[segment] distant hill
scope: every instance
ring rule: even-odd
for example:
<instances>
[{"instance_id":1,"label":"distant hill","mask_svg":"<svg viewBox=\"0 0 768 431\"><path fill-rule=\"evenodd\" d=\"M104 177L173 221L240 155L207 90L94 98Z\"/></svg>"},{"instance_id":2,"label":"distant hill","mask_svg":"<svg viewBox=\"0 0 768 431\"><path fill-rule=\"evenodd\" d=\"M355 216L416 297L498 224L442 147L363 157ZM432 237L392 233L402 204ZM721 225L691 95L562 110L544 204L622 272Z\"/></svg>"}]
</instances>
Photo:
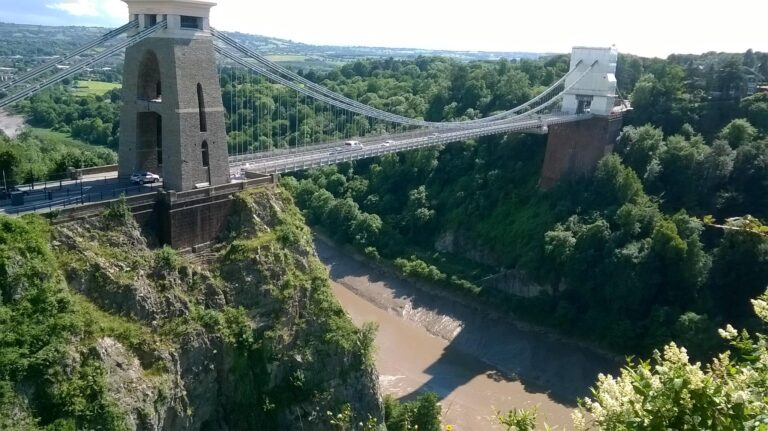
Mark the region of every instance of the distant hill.
<instances>
[{"instance_id":1,"label":"distant hill","mask_svg":"<svg viewBox=\"0 0 768 431\"><path fill-rule=\"evenodd\" d=\"M524 58L535 59L545 54L526 52L486 52L431 50L427 49L313 45L295 42L288 40L237 32L228 34L242 43L278 62L298 68L315 68L326 69L335 67L340 64L362 58L413 58L419 56L446 56L466 60L494 60L502 58L515 59ZM67 52L106 32L110 29L94 27L47 26L0 23L0 64L9 57L20 56L27 58L57 55Z\"/></svg>"}]
</instances>

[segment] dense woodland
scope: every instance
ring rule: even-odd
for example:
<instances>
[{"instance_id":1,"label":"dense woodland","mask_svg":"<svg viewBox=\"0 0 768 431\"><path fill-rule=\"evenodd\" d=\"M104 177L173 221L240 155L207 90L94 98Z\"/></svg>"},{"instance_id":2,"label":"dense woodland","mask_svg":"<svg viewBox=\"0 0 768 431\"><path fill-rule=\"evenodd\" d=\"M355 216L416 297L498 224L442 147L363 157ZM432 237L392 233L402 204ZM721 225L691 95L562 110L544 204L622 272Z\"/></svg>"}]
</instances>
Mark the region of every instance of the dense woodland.
<instances>
[{"instance_id":1,"label":"dense woodland","mask_svg":"<svg viewBox=\"0 0 768 431\"><path fill-rule=\"evenodd\" d=\"M671 346L651 362L627 370L623 388L631 392L631 381L675 386L669 393L639 395L665 406L687 384L708 390L702 399L726 393L710 406L737 413L719 426L763 420L758 403L747 406L739 396L765 400L765 387L747 379L767 375L765 341L718 329L728 325L755 330L765 328L765 301L750 303L768 287L768 239L759 221L768 218L768 93L749 95L755 76L768 76L768 54L748 52L742 55L709 53L701 56L672 56L665 60L620 56L618 76L621 91L634 105L614 154L602 159L593 177L569 179L546 193L537 187L547 137L532 135L496 136L310 171L282 180L309 221L374 258L387 260L406 273L499 307L512 315L621 353L647 355L672 340L702 360L732 344L732 355L704 373L689 366L687 352ZM567 72L567 56L557 56L535 61L466 62L427 56L412 60L362 60L328 73L305 72L305 77L375 107L400 114L434 121L481 117L523 102ZM291 94L261 80L225 70L222 82L232 148L256 145L263 149L374 131L383 127L358 117L351 123L333 123L333 116L316 109L283 103ZM36 126L54 128L92 144L115 148L119 93L77 100L60 88L19 106ZM528 299L502 295L479 282L486 275L513 269L527 275L530 281L549 288L551 293ZM617 409L610 415L612 383L600 381L594 403L586 406L607 430L627 417ZM671 416L656 414L667 429L696 429L701 423L675 422L687 411L682 407ZM435 252L435 244L448 233L461 240L464 254ZM764 313L755 318L752 305Z\"/></svg>"},{"instance_id":2,"label":"dense woodland","mask_svg":"<svg viewBox=\"0 0 768 431\"><path fill-rule=\"evenodd\" d=\"M546 137L523 135L498 136L316 170L286 181L311 224L321 225L342 241L356 244L371 255L389 258L405 271L442 282L474 295L491 296L477 280L501 270L519 269L534 282L551 287L552 294L531 300L508 298L509 311L623 352L646 352L670 339L681 340L703 354L714 347L713 330L724 321L747 324L749 302L768 284L767 247L762 238L703 227L702 216L711 215L719 220L746 215L768 218L768 94L746 96L750 79L766 67L766 54L749 52L743 55L673 56L666 60L620 56L619 83L635 108L616 147L616 154L603 160L592 178L569 181L544 194L537 186ZM465 62L431 56L399 61L390 59L357 61L325 74L300 71L305 77L370 105L402 115L440 121L480 117L525 102L568 70L567 55L532 61ZM361 117L343 117L313 105L291 103L296 94L251 75L226 68L221 75L231 148L261 150L387 130L386 126ZM35 127L49 128L98 147L117 148L120 91L78 98L61 86L17 105ZM113 154L71 149L46 158L4 141L1 160L8 176L18 180L39 179L70 166L88 166L112 159ZM436 255L433 245L445 233L457 234L473 247L493 257L479 264L457 255ZM732 270L736 262L742 263L743 271Z\"/></svg>"},{"instance_id":3,"label":"dense woodland","mask_svg":"<svg viewBox=\"0 0 768 431\"><path fill-rule=\"evenodd\" d=\"M385 256L406 271L486 297L498 296L473 283L480 276L452 256L435 255L433 245L446 232L458 233L474 248L492 254L497 267L522 270L538 283L552 287L552 294L531 300L509 298L510 311L623 352L646 352L673 338L703 354L716 346L716 329L723 321L748 324L749 302L768 286L768 241L748 233L705 228L701 220L706 214L721 219L749 214L763 219L768 211L768 149L765 137L768 130L768 94L740 98L746 78L735 78L729 98L705 96L697 81L686 76L686 69L673 58L665 62L654 60L640 73L631 96L635 109L613 155L603 160L593 178L568 181L548 193L537 188L545 141L544 137L517 135L494 137L317 170L297 177L299 181L286 181L310 221L334 233L339 240L354 243L373 256ZM332 80L337 88L349 95L387 102L394 98L425 100L417 114L437 121L485 114L524 100L564 70L564 59L556 58L543 62L458 63L435 58L397 65L378 61L351 65L338 73L317 78L321 82ZM682 101L686 114L678 124L649 122L653 117L670 118L669 112L683 109L674 101ZM710 114L711 105L732 104L711 121L700 120ZM700 122L715 131L702 135L695 130ZM369 88L380 89L375 95L359 94ZM720 89L728 84L712 79ZM734 56L722 56L726 65ZM657 77L654 70L667 71Z\"/></svg>"}]
</instances>

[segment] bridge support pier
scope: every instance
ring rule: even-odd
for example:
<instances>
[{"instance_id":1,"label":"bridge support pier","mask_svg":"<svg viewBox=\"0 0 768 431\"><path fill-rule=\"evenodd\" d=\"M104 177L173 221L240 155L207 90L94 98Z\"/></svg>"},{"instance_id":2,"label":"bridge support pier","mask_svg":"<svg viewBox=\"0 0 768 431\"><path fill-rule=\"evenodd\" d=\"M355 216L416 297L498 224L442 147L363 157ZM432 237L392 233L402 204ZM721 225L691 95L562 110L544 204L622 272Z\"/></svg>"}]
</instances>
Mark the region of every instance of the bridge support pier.
<instances>
[{"instance_id":1,"label":"bridge support pier","mask_svg":"<svg viewBox=\"0 0 768 431\"><path fill-rule=\"evenodd\" d=\"M592 173L600 159L611 152L622 127L622 116L613 117L595 117L588 120L549 126L549 133L544 162L539 182L539 187L544 190L551 188L562 179L588 175Z\"/></svg>"}]
</instances>

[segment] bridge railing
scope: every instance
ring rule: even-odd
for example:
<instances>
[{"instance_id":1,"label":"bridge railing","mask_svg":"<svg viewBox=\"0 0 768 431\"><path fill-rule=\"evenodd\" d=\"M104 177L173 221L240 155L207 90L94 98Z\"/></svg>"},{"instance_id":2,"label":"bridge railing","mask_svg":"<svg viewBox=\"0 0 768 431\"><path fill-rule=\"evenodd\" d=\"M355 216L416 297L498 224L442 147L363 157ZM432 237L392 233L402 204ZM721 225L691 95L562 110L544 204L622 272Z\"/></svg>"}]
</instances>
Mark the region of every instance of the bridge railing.
<instances>
[{"instance_id":1,"label":"bridge railing","mask_svg":"<svg viewBox=\"0 0 768 431\"><path fill-rule=\"evenodd\" d=\"M78 188L72 187L55 191L50 189L44 191L39 190L33 194L25 196L24 203L17 205L12 205L10 199L0 201L0 210L9 215L16 215L30 213L41 213L94 203L117 199L122 195L129 197L150 194L154 195L162 184L131 185L116 183L111 187L94 190L90 190L91 186ZM28 201L31 195L33 200Z\"/></svg>"},{"instance_id":2,"label":"bridge railing","mask_svg":"<svg viewBox=\"0 0 768 431\"><path fill-rule=\"evenodd\" d=\"M181 192L175 192L171 191L167 192L169 201L173 203L183 202L208 197L216 196L224 194L230 194L245 190L249 188L261 185L273 183L275 180L271 175L265 175L259 178L248 179L216 186Z\"/></svg>"},{"instance_id":3,"label":"bridge railing","mask_svg":"<svg viewBox=\"0 0 768 431\"><path fill-rule=\"evenodd\" d=\"M380 156L386 154L428 147L495 134L531 130L543 125L552 125L591 118L592 114L560 114L548 117L543 121L534 117L522 122L450 133L439 134L435 136L427 136L399 142L389 146L381 146L344 151L336 153L302 154L283 160L279 159L263 163L252 168L252 171L267 174L291 172L339 163Z\"/></svg>"}]
</instances>

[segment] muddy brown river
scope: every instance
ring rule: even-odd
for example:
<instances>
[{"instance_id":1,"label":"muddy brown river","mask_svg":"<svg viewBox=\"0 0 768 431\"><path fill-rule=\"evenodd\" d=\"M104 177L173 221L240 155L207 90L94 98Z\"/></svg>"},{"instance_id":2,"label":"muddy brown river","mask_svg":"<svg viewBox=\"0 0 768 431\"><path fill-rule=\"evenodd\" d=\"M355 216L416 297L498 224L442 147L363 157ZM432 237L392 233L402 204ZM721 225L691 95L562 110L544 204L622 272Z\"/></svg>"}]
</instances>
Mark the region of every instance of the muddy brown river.
<instances>
[{"instance_id":1,"label":"muddy brown river","mask_svg":"<svg viewBox=\"0 0 768 431\"><path fill-rule=\"evenodd\" d=\"M441 399L444 423L453 425L455 430L482 430L503 429L493 421L494 410L537 407L540 422L562 429L571 428L570 414L578 398L587 395L599 372L614 372L619 368L616 362L587 348L551 337L541 332L520 328L512 322L492 318L453 300L433 294L351 256L325 241L318 239L314 242L319 256L329 269L333 288L337 298L356 324L371 320L378 323L376 363L379 372L382 392L403 399L409 399L420 392L429 391L437 393Z\"/></svg>"}]
</instances>

